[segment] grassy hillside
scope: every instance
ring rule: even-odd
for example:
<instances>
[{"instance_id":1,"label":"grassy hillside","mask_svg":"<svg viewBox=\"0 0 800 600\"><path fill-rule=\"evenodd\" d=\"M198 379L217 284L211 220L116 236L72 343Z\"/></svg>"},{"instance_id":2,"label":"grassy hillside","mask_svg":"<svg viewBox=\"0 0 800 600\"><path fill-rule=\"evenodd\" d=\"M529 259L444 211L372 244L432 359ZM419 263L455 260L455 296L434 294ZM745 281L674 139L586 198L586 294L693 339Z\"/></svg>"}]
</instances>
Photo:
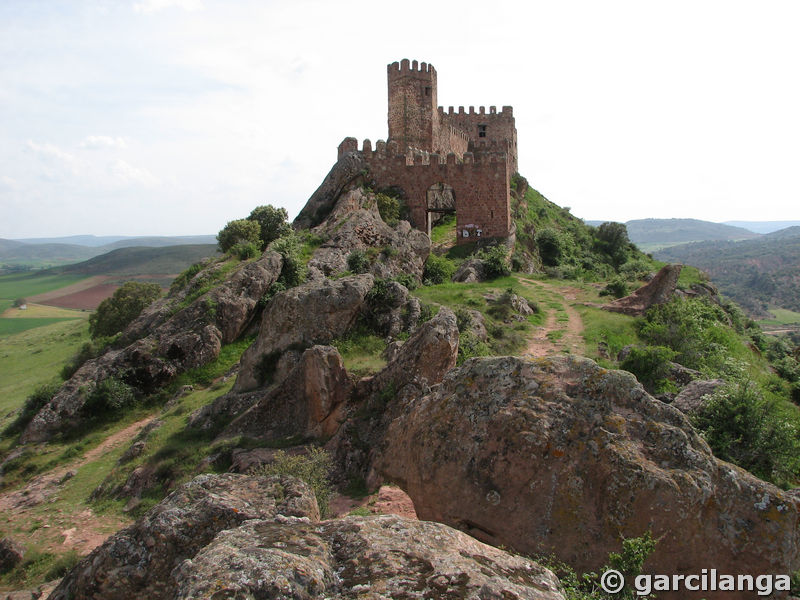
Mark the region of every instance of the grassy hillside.
<instances>
[{"instance_id":1,"label":"grassy hillside","mask_svg":"<svg viewBox=\"0 0 800 600\"><path fill-rule=\"evenodd\" d=\"M24 269L39 269L76 263L101 255L116 249L132 247L149 247L153 248L184 245L205 245L216 244L215 237L210 235L202 236L176 236L124 237L114 236L106 237L84 236L72 236L60 238L36 238L24 240L0 240L0 272Z\"/></svg>"},{"instance_id":2,"label":"grassy hillside","mask_svg":"<svg viewBox=\"0 0 800 600\"><path fill-rule=\"evenodd\" d=\"M757 239L734 242L707 242L677 246L659 251L655 255L658 259L694 265L706 271L722 293L733 299L754 315L767 316L767 310L773 307L800 311L800 234L792 236L791 232L772 234Z\"/></svg>"},{"instance_id":3,"label":"grassy hillside","mask_svg":"<svg viewBox=\"0 0 800 600\"><path fill-rule=\"evenodd\" d=\"M643 219L627 221L626 224L631 241L638 245L643 251L651 251L688 242L703 241L752 239L759 235L744 228L694 219Z\"/></svg>"},{"instance_id":4,"label":"grassy hillside","mask_svg":"<svg viewBox=\"0 0 800 600\"><path fill-rule=\"evenodd\" d=\"M90 275L125 275L174 274L182 272L189 266L206 258L217 254L216 245L202 244L200 245L184 245L154 248L146 247L130 247L114 250L80 263L50 269L50 273Z\"/></svg>"}]
</instances>

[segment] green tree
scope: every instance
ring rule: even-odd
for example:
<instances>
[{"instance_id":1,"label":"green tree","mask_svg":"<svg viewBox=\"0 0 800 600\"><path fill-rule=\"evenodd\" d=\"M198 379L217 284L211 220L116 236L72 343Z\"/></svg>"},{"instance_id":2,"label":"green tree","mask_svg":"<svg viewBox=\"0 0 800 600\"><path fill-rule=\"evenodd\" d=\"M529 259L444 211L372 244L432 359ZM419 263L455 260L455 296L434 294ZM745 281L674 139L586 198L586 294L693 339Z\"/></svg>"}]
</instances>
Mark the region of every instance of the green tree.
<instances>
[{"instance_id":1,"label":"green tree","mask_svg":"<svg viewBox=\"0 0 800 600\"><path fill-rule=\"evenodd\" d=\"M255 208L246 219L257 222L260 228L261 250L265 249L271 242L288 233L291 228L288 222L288 214L285 208L279 207L277 208L271 205L263 205Z\"/></svg>"},{"instance_id":2,"label":"green tree","mask_svg":"<svg viewBox=\"0 0 800 600\"><path fill-rule=\"evenodd\" d=\"M630 241L626 227L623 223L607 222L600 225L596 231L596 245L599 251L604 254L615 268L619 268L627 259L630 246Z\"/></svg>"},{"instance_id":3,"label":"green tree","mask_svg":"<svg viewBox=\"0 0 800 600\"><path fill-rule=\"evenodd\" d=\"M259 223L253 220L245 219L241 219L228 222L226 226L217 234L217 238L219 250L224 253L232 249L235 245L240 244L254 243L260 247L261 243L260 235L261 229Z\"/></svg>"},{"instance_id":4,"label":"green tree","mask_svg":"<svg viewBox=\"0 0 800 600\"><path fill-rule=\"evenodd\" d=\"M102 301L96 310L89 318L89 330L92 337L97 338L103 336L112 336L120 332L138 316L142 311L146 307L161 295L161 289L157 284L129 281L116 290L112 296Z\"/></svg>"}]
</instances>

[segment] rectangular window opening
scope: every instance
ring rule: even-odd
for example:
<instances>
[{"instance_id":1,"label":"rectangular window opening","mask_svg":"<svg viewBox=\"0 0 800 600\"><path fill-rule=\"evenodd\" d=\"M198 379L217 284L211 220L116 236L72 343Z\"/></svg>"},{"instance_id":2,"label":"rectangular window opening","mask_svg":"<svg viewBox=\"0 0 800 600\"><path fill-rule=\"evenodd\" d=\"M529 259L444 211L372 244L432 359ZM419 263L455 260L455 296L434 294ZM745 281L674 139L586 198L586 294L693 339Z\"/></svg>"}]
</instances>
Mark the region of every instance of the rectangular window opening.
<instances>
[{"instance_id":1,"label":"rectangular window opening","mask_svg":"<svg viewBox=\"0 0 800 600\"><path fill-rule=\"evenodd\" d=\"M486 138L486 132L487 126L485 125L480 125L479 123L478 128L478 136L482 138Z\"/></svg>"}]
</instances>

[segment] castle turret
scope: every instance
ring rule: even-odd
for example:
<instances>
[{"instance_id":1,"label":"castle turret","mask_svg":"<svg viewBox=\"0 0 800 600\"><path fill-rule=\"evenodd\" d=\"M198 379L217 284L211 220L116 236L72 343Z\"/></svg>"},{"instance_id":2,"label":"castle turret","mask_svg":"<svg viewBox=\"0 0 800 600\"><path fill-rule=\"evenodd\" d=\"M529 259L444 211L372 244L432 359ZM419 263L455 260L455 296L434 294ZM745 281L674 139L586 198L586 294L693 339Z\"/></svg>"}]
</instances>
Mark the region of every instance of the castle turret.
<instances>
[{"instance_id":1,"label":"castle turret","mask_svg":"<svg viewBox=\"0 0 800 600\"><path fill-rule=\"evenodd\" d=\"M410 64L408 59L403 59L400 63L396 62L388 65L388 119L389 141L397 141L401 147L411 147L430 152L434 151L434 140L439 130L437 103L437 75L433 66L424 62L420 64L415 60Z\"/></svg>"}]
</instances>

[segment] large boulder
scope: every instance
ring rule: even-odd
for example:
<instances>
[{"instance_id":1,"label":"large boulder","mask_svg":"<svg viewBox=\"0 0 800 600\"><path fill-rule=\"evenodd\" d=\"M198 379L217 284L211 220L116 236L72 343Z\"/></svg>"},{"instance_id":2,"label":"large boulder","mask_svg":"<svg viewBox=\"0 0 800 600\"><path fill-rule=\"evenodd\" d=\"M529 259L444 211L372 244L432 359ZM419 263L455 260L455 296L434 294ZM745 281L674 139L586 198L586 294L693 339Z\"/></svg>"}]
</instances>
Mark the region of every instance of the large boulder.
<instances>
[{"instance_id":1,"label":"large boulder","mask_svg":"<svg viewBox=\"0 0 800 600\"><path fill-rule=\"evenodd\" d=\"M558 581L552 573L532 561L483 544L464 534L441 524L416 521L393 515L348 517L318 524L296 520L251 521L238 528L220 533L214 541L192 559L184 562L174 573L179 588L175 598L186 600L197 598L294 598L343 600L353 598L417 598L556 600L564 598Z\"/></svg>"},{"instance_id":2,"label":"large boulder","mask_svg":"<svg viewBox=\"0 0 800 600\"><path fill-rule=\"evenodd\" d=\"M191 558L212 541L218 533L252 519L273 519L278 516L307 518L315 521L319 519L319 511L313 493L305 483L290 477L251 477L243 475L226 474L222 475L201 475L174 492L131 526L117 533L96 549L69 573L50 596L50 600L127 600L133 598L164 599L176 597L176 582L170 573L186 559Z\"/></svg>"},{"instance_id":3,"label":"large boulder","mask_svg":"<svg viewBox=\"0 0 800 600\"><path fill-rule=\"evenodd\" d=\"M57 432L80 422L87 392L95 384L111 376L117 377L147 394L162 387L178 374L188 369L208 363L217 357L222 345L233 342L245 332L258 311L258 302L281 272L282 260L279 254L268 250L258 261L244 264L220 283L178 311L186 292L181 292L169 299L171 310L165 311L161 303L130 325L120 338L131 342L126 347L109 351L98 358L86 362L59 390L49 403L33 418L21 437L23 442L34 442L46 440ZM135 337L146 331L147 335L139 340ZM202 271L197 277L203 279Z\"/></svg>"},{"instance_id":4,"label":"large boulder","mask_svg":"<svg viewBox=\"0 0 800 600\"><path fill-rule=\"evenodd\" d=\"M689 416L699 411L704 407L708 398L720 387L724 386L726 382L720 379L715 379L711 380L696 380L691 382L677 394L671 404Z\"/></svg>"},{"instance_id":5,"label":"large boulder","mask_svg":"<svg viewBox=\"0 0 800 600\"><path fill-rule=\"evenodd\" d=\"M292 224L295 229L307 229L320 224L333 210L341 194L354 182L361 178L367 165L361 152L348 152L343 155L332 168L321 184L309 199Z\"/></svg>"},{"instance_id":6,"label":"large boulder","mask_svg":"<svg viewBox=\"0 0 800 600\"><path fill-rule=\"evenodd\" d=\"M652 280L629 295L602 306L606 310L634 316L640 316L651 306L664 303L670 300L675 292L682 265L678 264L668 264L661 268Z\"/></svg>"},{"instance_id":7,"label":"large boulder","mask_svg":"<svg viewBox=\"0 0 800 600\"><path fill-rule=\"evenodd\" d=\"M800 565L799 497L758 479L739 468L717 459L679 410L651 398L629 372L604 370L591 360L567 356L533 360L511 357L473 359L448 373L440 386L398 408L377 457L376 468L384 478L398 483L411 496L420 518L450 524L494 545L503 544L528 554L552 554L581 571L597 570L620 545L621 538L638 536L649 530L659 542L646 567L652 573L689 574L713 567L721 573L793 573ZM725 598L750 598L752 594L726 594ZM689 594L671 596L659 593L659 597L702 597ZM707 592L706 598L721 597Z\"/></svg>"},{"instance_id":8,"label":"large boulder","mask_svg":"<svg viewBox=\"0 0 800 600\"><path fill-rule=\"evenodd\" d=\"M22 561L25 551L24 547L12 539L4 536L0 541L0 574L4 573L14 568Z\"/></svg>"},{"instance_id":9,"label":"large boulder","mask_svg":"<svg viewBox=\"0 0 800 600\"><path fill-rule=\"evenodd\" d=\"M404 274L410 274L420 280L424 265L430 252L430 238L423 232L415 229L406 221L401 221L394 227L387 225L380 216L374 195L358 187L345 192L339 199L334 210L323 224L313 230L327 240L315 251L308 267L318 269L327 276L332 276L348 270L348 257L353 251L371 252L380 251L370 263L369 272L379 278L389 278Z\"/></svg>"},{"instance_id":10,"label":"large boulder","mask_svg":"<svg viewBox=\"0 0 800 600\"><path fill-rule=\"evenodd\" d=\"M445 525L421 522L396 516L350 517L320 523L315 497L307 485L291 477L256 477L228 474L199 476L169 496L130 527L119 532L81 561L49 596L50 600L125 600L142 597L151 600L186 600L198 598L295 598L343 600L356 597L383 598L439 598L564 600L555 575L532 561L483 544Z\"/></svg>"},{"instance_id":11,"label":"large boulder","mask_svg":"<svg viewBox=\"0 0 800 600\"><path fill-rule=\"evenodd\" d=\"M303 438L330 437L336 432L343 418L343 409L353 387L338 351L334 347L317 345L305 351L298 364L284 381L268 392L251 407L235 419L222 433L221 438L242 435L256 439L275 439L296 436Z\"/></svg>"},{"instance_id":12,"label":"large boulder","mask_svg":"<svg viewBox=\"0 0 800 600\"><path fill-rule=\"evenodd\" d=\"M326 344L343 335L354 325L367 294L373 285L373 277L367 273L335 280L325 279L313 281L277 294L271 301L263 313L259 332L255 341L242 356L239 373L233 391L239 393L257 389L265 384L270 366L286 350L304 349L315 344Z\"/></svg>"}]
</instances>

